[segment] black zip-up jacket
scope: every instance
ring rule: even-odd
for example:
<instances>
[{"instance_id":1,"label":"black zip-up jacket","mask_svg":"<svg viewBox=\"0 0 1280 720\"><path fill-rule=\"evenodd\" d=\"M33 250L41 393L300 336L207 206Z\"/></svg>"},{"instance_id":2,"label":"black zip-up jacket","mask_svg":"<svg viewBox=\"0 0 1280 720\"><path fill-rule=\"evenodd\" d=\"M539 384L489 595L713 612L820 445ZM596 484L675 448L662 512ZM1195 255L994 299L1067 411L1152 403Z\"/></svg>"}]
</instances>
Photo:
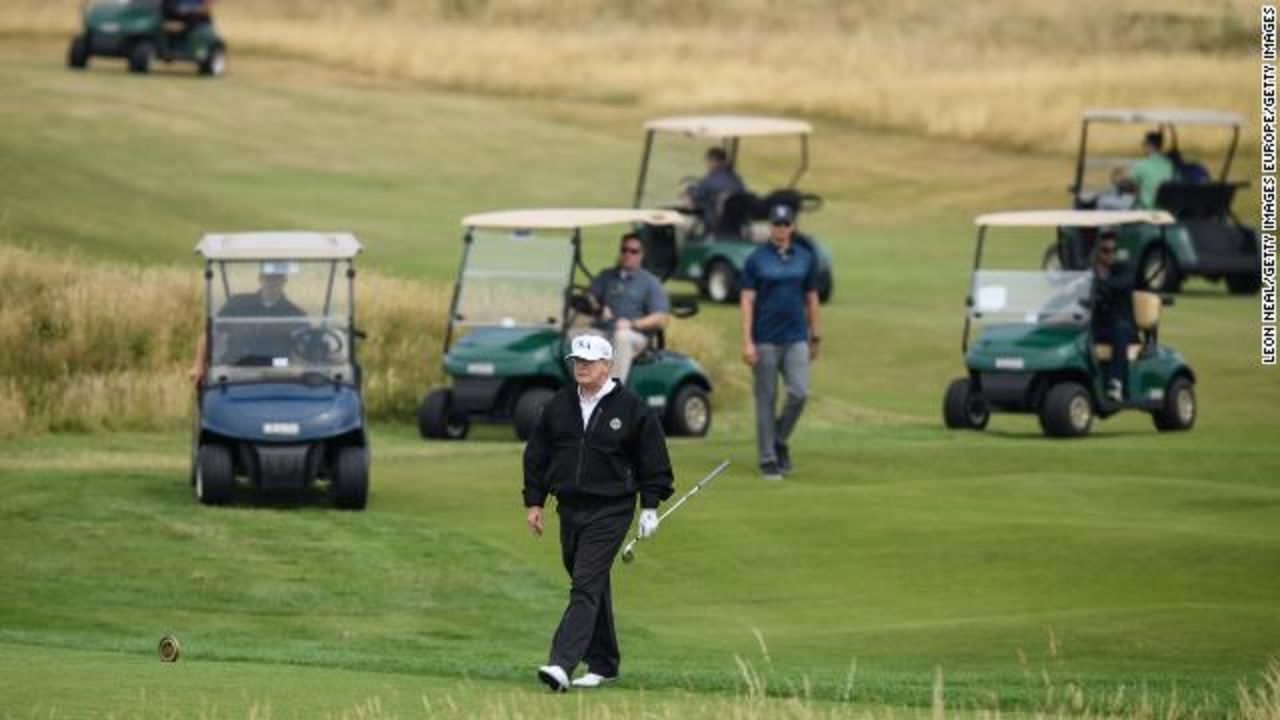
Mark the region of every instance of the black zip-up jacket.
<instances>
[{"instance_id":1,"label":"black zip-up jacket","mask_svg":"<svg viewBox=\"0 0 1280 720\"><path fill-rule=\"evenodd\" d=\"M524 451L524 502L526 507L543 505L549 493L561 498L576 495L619 497L640 493L642 508L654 508L673 493L673 474L660 420L642 399L615 381L614 387L597 404L584 431L577 385L571 381L547 401L530 435Z\"/></svg>"}]
</instances>

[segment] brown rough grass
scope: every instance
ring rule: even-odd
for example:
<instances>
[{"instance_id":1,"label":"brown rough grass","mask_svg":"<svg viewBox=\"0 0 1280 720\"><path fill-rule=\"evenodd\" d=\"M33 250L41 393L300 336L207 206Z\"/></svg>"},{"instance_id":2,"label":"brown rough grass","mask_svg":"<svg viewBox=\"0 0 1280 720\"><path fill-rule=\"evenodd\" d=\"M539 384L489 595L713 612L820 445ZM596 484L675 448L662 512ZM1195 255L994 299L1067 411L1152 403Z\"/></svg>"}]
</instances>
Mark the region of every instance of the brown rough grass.
<instances>
[{"instance_id":1,"label":"brown rough grass","mask_svg":"<svg viewBox=\"0 0 1280 720\"><path fill-rule=\"evenodd\" d=\"M583 98L640 104L657 112L748 110L831 118L881 128L1017 148L1071 149L1079 110L1087 106L1176 105L1253 112L1258 6L1247 0L1081 0L1070 3L1031 3L1003 0L944 3L927 0L798 0L782 3L765 0L506 0L339 0L253 2L226 0L218 5L218 20L235 53L252 52L300 58L381 77L459 90L507 95ZM69 34L75 30L78 0L8 0L0 11L0 33Z\"/></svg>"},{"instance_id":2,"label":"brown rough grass","mask_svg":"<svg viewBox=\"0 0 1280 720\"><path fill-rule=\"evenodd\" d=\"M201 291L197 269L137 266L121 263L87 263L73 255L51 255L0 244L0 348L0 437L24 432L164 429L184 426L189 421L193 394L186 377L200 326ZM417 395L439 376L439 351L448 298L448 290L363 272L358 292L359 324L371 338L359 348L365 372L367 410L373 419L410 419Z\"/></svg>"}]
</instances>

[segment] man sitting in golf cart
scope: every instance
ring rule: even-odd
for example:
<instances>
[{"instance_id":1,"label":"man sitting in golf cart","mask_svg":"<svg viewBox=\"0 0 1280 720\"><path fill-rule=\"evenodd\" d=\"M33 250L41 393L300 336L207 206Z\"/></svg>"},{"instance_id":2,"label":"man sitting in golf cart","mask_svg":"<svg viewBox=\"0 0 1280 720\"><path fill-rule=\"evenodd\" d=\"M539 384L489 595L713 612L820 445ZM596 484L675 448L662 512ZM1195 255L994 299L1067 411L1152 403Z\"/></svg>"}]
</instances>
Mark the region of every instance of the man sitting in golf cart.
<instances>
[{"instance_id":1,"label":"man sitting in golf cart","mask_svg":"<svg viewBox=\"0 0 1280 720\"><path fill-rule=\"evenodd\" d=\"M747 192L745 185L734 169L729 165L727 152L723 148L714 146L707 150L705 157L707 174L689 189L689 202L701 215L706 228L714 230L719 222L723 204L726 198L734 194Z\"/></svg>"},{"instance_id":2,"label":"man sitting in golf cart","mask_svg":"<svg viewBox=\"0 0 1280 720\"><path fill-rule=\"evenodd\" d=\"M670 316L670 300L659 279L642 267L644 245L636 232L626 232L621 238L617 265L598 272L589 289L601 306L601 313L595 327L609 335L613 346L613 375L625 383L635 356L646 349L651 335L665 328Z\"/></svg>"},{"instance_id":3,"label":"man sitting in golf cart","mask_svg":"<svg viewBox=\"0 0 1280 720\"><path fill-rule=\"evenodd\" d=\"M1145 157L1135 162L1128 170L1127 177L1138 186L1138 206L1142 208L1154 208L1156 195L1160 185L1173 179L1175 175L1175 167L1172 161L1162 152L1163 140L1161 132L1157 130L1145 133L1142 145Z\"/></svg>"},{"instance_id":4,"label":"man sitting in golf cart","mask_svg":"<svg viewBox=\"0 0 1280 720\"><path fill-rule=\"evenodd\" d=\"M1093 273L1094 277L1092 319L1095 342L1110 344L1112 351L1107 366L1108 383L1106 391L1108 398L1115 402L1123 402L1125 380L1128 375L1128 348L1135 340L1133 296L1134 286L1130 275L1123 266L1116 263L1117 240L1114 229L1107 228L1101 231L1093 253Z\"/></svg>"},{"instance_id":5,"label":"man sitting in golf cart","mask_svg":"<svg viewBox=\"0 0 1280 720\"><path fill-rule=\"evenodd\" d=\"M213 0L164 0L162 7L165 18L182 22L184 32L198 26L211 23L211 5Z\"/></svg>"},{"instance_id":6,"label":"man sitting in golf cart","mask_svg":"<svg viewBox=\"0 0 1280 720\"><path fill-rule=\"evenodd\" d=\"M232 295L217 313L217 317L238 319L261 318L263 323L223 323L218 327L219 338L214 347L223 351L218 361L227 364L270 365L274 358L286 358L290 356L294 332L307 326L304 321L269 322L287 318L304 318L307 314L285 296L285 286L293 266L289 262L269 261L260 264L259 291ZM192 381L199 384L205 373L205 338L202 332L197 344L197 357L191 373Z\"/></svg>"}]
</instances>

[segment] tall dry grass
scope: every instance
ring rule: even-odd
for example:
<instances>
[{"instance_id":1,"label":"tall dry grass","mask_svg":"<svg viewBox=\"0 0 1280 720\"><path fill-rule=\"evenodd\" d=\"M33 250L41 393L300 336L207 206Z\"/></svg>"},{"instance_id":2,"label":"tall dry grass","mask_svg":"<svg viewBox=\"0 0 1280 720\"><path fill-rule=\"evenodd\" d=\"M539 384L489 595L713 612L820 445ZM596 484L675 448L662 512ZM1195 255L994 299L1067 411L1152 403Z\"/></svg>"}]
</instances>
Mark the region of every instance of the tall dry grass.
<instances>
[{"instance_id":1,"label":"tall dry grass","mask_svg":"<svg viewBox=\"0 0 1280 720\"><path fill-rule=\"evenodd\" d=\"M169 429L189 423L193 391L187 379L201 322L201 291L198 268L144 267L120 263L86 262L72 255L51 255L0 244L0 437L28 432ZM431 383L439 381L439 352L448 299L448 290L364 272L358 286L358 324L371 338L358 349L365 371L367 409L372 419L411 419L417 396Z\"/></svg>"},{"instance_id":2,"label":"tall dry grass","mask_svg":"<svg viewBox=\"0 0 1280 720\"><path fill-rule=\"evenodd\" d=\"M121 263L87 262L73 255L50 255L0 243L0 438L33 432L172 429L189 424L193 395L187 376L201 324L202 292L198 267L144 267ZM428 285L364 271L357 280L357 325L369 335L358 347L368 416L379 421L412 422L419 395L427 388L443 381L440 358L451 287ZM718 400L741 393L745 374L736 367L729 340L710 324L696 320L675 322L669 343L701 359L720 384Z\"/></svg>"},{"instance_id":3,"label":"tall dry grass","mask_svg":"<svg viewBox=\"0 0 1280 720\"><path fill-rule=\"evenodd\" d=\"M945 3L934 0L798 0L783 3L772 0L298 0L224 0L217 5L219 21L235 52L270 53L438 87L505 95L581 98L641 104L656 113L737 109L833 118L873 127L1018 148L1071 149L1079 110L1087 106L1180 105L1253 112L1258 8L1251 0L1080 0L1070 3L1031 3L1003 0ZM8 0L0 11L0 32L57 35L74 31L78 0Z\"/></svg>"}]
</instances>

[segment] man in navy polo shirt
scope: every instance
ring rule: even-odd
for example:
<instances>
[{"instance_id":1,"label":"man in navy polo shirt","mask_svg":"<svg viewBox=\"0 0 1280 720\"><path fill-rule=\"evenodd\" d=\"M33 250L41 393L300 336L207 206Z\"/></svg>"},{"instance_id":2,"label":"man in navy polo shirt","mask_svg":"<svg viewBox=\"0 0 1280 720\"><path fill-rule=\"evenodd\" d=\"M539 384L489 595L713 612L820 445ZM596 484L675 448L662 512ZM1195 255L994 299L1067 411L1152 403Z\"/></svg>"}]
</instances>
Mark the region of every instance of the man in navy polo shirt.
<instances>
[{"instance_id":1,"label":"man in navy polo shirt","mask_svg":"<svg viewBox=\"0 0 1280 720\"><path fill-rule=\"evenodd\" d=\"M817 286L817 259L810 243L795 231L795 209L787 205L777 205L769 210L770 242L756 249L747 259L741 277L740 308L744 361L753 368L758 450L761 475L765 480L779 480L792 470L787 441L799 420L808 392L810 362L817 357L819 342L819 302ZM781 414L776 416L778 375L783 379L786 392Z\"/></svg>"}]
</instances>

